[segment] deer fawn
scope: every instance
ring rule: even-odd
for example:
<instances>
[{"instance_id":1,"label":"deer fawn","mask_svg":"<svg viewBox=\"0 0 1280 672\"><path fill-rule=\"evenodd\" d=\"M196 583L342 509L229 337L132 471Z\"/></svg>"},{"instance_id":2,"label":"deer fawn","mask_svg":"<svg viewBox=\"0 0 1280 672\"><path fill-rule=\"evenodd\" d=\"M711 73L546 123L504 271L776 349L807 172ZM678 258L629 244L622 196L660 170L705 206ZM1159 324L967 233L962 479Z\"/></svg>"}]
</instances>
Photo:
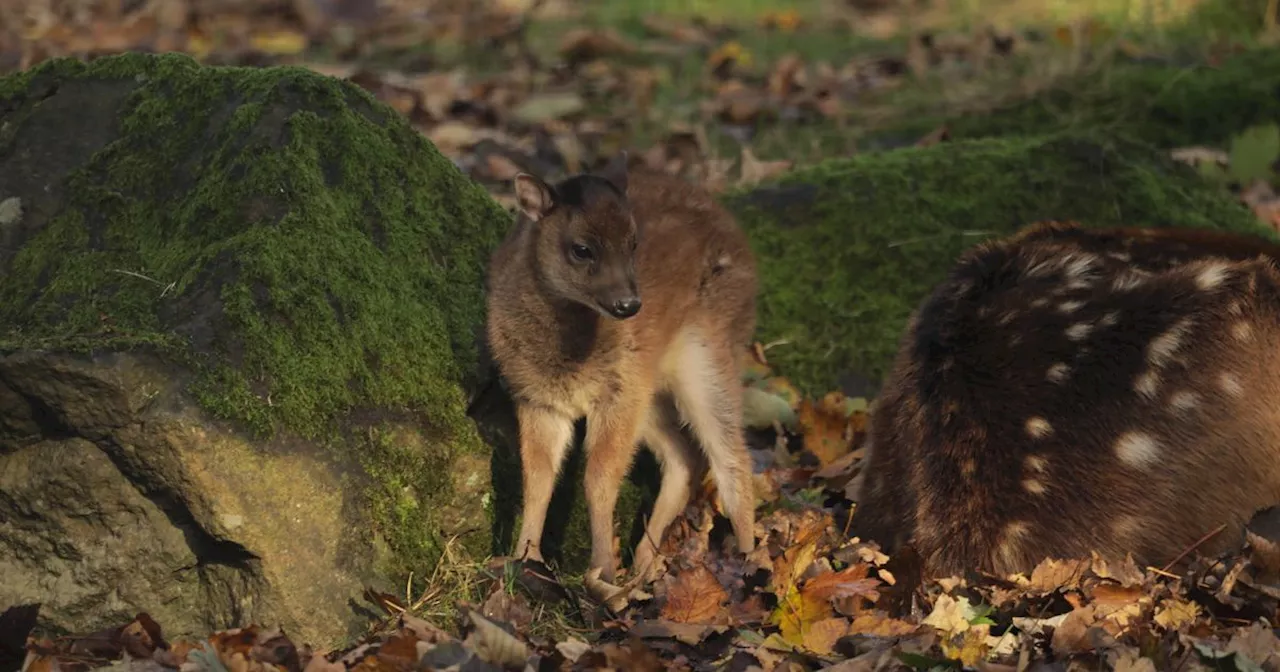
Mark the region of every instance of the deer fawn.
<instances>
[{"instance_id":1,"label":"deer fawn","mask_svg":"<svg viewBox=\"0 0 1280 672\"><path fill-rule=\"evenodd\" d=\"M946 576L977 569L1002 575L1030 571L1043 558L1100 556L1157 564L1170 562L1225 523L1228 529L1197 549L1209 556L1230 549L1240 528L1255 510L1280 501L1280 246L1260 238L1208 230L1168 229L1089 230L1074 224L1034 224L1009 238L971 248L912 315L872 418L851 533L875 540L891 552L909 544L919 554L925 573Z\"/></svg>"},{"instance_id":2,"label":"deer fawn","mask_svg":"<svg viewBox=\"0 0 1280 672\"><path fill-rule=\"evenodd\" d=\"M628 171L626 153L621 153L598 174L578 174L552 186L528 173L514 179L519 213L515 227L491 257L489 278L487 334L495 362L511 389L516 408L523 473L523 519L516 556L541 561L540 546L548 505L578 418L587 418L585 488L592 542L591 567L600 569L603 581L614 581L613 518L618 492L642 440L657 455L663 476L650 520L634 557L633 570L648 573L665 530L689 501L691 489L709 467L742 553L754 549L754 495L743 427L740 362L755 328L756 265L744 234L711 195L671 176ZM682 423L691 426L704 451L696 451L680 432Z\"/></svg>"}]
</instances>

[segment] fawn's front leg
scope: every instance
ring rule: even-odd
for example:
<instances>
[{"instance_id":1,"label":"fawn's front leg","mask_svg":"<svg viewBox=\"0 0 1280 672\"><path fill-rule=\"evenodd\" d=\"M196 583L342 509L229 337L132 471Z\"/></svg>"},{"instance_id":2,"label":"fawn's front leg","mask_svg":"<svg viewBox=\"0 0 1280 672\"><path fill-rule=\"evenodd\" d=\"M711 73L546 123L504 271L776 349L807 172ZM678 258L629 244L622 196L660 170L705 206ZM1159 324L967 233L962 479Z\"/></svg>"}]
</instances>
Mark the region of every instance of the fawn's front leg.
<instances>
[{"instance_id":1,"label":"fawn's front leg","mask_svg":"<svg viewBox=\"0 0 1280 672\"><path fill-rule=\"evenodd\" d=\"M649 393L639 391L634 388L603 402L588 418L585 448L587 453L584 486L592 539L591 568L601 568L601 580L611 582L615 579L617 563L613 550L614 512L621 485L629 470L638 447L639 432L648 410Z\"/></svg>"},{"instance_id":2,"label":"fawn's front leg","mask_svg":"<svg viewBox=\"0 0 1280 672\"><path fill-rule=\"evenodd\" d=\"M547 511L559 471L567 454L573 431L573 420L549 409L518 403L517 412L522 469L522 482L523 496L521 532L515 550L516 558L542 561L541 544Z\"/></svg>"}]
</instances>

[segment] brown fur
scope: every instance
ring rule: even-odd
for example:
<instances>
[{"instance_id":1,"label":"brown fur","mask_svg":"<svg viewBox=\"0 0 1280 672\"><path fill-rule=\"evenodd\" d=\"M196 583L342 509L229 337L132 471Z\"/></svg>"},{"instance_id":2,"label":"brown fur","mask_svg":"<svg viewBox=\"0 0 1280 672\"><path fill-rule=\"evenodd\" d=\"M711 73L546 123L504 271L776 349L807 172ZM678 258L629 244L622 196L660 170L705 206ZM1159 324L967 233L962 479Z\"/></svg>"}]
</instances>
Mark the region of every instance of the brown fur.
<instances>
[{"instance_id":1,"label":"brown fur","mask_svg":"<svg viewBox=\"0 0 1280 672\"><path fill-rule=\"evenodd\" d=\"M517 408L523 469L523 521L516 554L541 560L540 546L547 508L577 418L587 417L585 488L592 535L592 565L604 580L614 580L613 517L618 491L642 440L655 453L664 471L661 489L633 565L646 572L666 528L685 506L705 464L679 431L683 420L698 438L743 553L754 548L754 504L750 460L743 437L740 359L755 328L756 265L744 234L710 194L673 177L627 171L624 154L598 175L575 176L553 187L524 174L516 182L522 217L491 259L487 332L494 358L511 387ZM609 313L610 307L635 295L641 300L639 312L621 319ZM574 243L592 246L592 262L574 258Z\"/></svg>"},{"instance_id":2,"label":"brown fur","mask_svg":"<svg viewBox=\"0 0 1280 672\"><path fill-rule=\"evenodd\" d=\"M969 251L911 317L894 366L874 410L851 533L878 541L891 551L910 545L921 556L927 574L944 575L980 570L1001 574L1030 571L1044 557L1088 557L1091 550L1118 560L1131 551L1139 563L1165 564L1222 524L1229 527L1198 550L1211 555L1238 544L1240 527L1256 509L1280 503L1280 278L1274 262L1280 247L1266 240L1221 232L1178 229L1091 230L1069 224L1033 225L1008 239L980 245Z\"/></svg>"}]
</instances>

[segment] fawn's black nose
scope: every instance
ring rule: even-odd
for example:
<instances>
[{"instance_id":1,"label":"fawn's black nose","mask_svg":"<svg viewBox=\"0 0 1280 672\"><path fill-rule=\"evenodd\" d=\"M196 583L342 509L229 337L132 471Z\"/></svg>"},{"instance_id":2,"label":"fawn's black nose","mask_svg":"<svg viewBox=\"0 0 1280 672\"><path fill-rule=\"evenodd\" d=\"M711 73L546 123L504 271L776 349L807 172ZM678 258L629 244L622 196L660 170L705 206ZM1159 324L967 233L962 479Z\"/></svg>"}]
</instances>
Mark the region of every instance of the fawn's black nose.
<instances>
[{"instance_id":1,"label":"fawn's black nose","mask_svg":"<svg viewBox=\"0 0 1280 672\"><path fill-rule=\"evenodd\" d=\"M610 312L615 318L623 319L631 317L637 314L641 307L641 300L637 297L627 297L629 298L620 299L614 302L610 308Z\"/></svg>"}]
</instances>

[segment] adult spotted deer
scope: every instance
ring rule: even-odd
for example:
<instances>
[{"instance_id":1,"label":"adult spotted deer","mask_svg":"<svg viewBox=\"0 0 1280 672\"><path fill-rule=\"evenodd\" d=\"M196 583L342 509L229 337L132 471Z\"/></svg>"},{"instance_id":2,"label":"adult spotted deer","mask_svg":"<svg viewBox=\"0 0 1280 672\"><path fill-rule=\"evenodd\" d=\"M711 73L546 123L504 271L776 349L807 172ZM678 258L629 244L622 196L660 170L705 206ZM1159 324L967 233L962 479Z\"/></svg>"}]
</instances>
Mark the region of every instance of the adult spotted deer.
<instances>
[{"instance_id":1,"label":"adult spotted deer","mask_svg":"<svg viewBox=\"0 0 1280 672\"><path fill-rule=\"evenodd\" d=\"M1045 557L1134 556L1139 562L1166 564L1224 524L1228 529L1197 548L1206 555L1229 549L1253 511L1280 502L1280 245L1258 237L1199 229L1092 229L1050 222L971 249L914 312L902 338L895 363L873 411L851 533L878 541L890 551L913 546L929 575L950 575L978 569L999 574L1029 571Z\"/></svg>"}]
</instances>

